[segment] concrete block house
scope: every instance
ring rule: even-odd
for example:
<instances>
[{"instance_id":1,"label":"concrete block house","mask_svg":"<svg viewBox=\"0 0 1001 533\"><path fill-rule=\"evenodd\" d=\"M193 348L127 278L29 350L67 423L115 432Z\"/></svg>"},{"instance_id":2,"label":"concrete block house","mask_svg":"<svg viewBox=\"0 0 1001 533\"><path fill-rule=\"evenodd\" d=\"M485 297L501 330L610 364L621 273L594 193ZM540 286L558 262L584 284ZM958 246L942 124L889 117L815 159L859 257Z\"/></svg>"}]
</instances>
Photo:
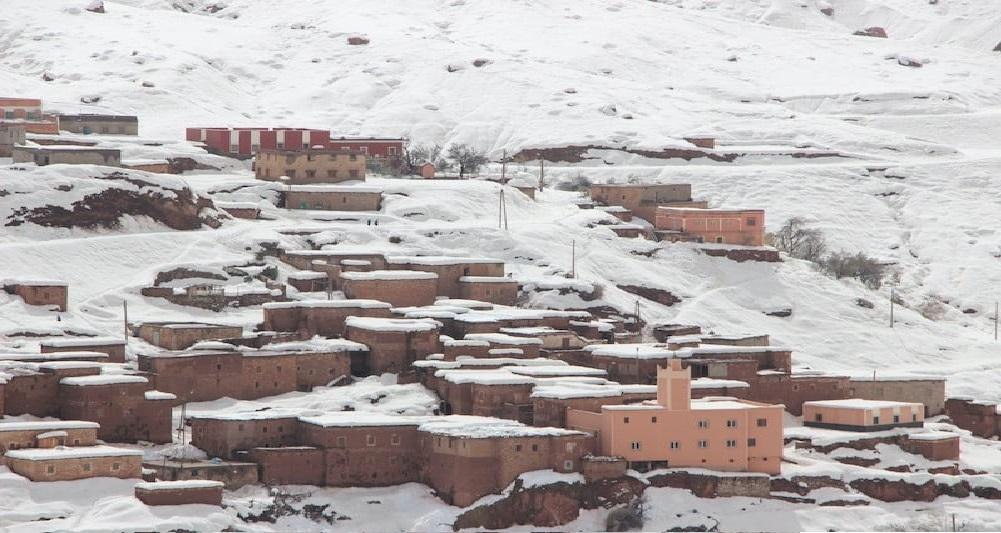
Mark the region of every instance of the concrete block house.
<instances>
[{"instance_id":1,"label":"concrete block house","mask_svg":"<svg viewBox=\"0 0 1001 533\"><path fill-rule=\"evenodd\" d=\"M803 424L807 426L854 431L877 431L899 427L923 427L925 406L918 403L851 399L825 400L805 402L803 406Z\"/></svg>"},{"instance_id":2,"label":"concrete block house","mask_svg":"<svg viewBox=\"0 0 1001 533\"><path fill-rule=\"evenodd\" d=\"M125 135L138 136L138 117L127 115L81 114L58 114L60 130L80 134Z\"/></svg>"},{"instance_id":3,"label":"concrete block house","mask_svg":"<svg viewBox=\"0 0 1001 533\"><path fill-rule=\"evenodd\" d=\"M317 147L323 148L328 145L330 133L326 130L302 128L254 128L250 127L230 128L223 127L209 128L195 128L186 128L186 141L201 142L210 153L238 158L247 159L262 150L297 151Z\"/></svg>"},{"instance_id":4,"label":"concrete block house","mask_svg":"<svg viewBox=\"0 0 1001 533\"><path fill-rule=\"evenodd\" d=\"M22 145L26 143L26 129L23 124L4 122L0 117L0 157L12 157L13 146Z\"/></svg>"},{"instance_id":5,"label":"concrete block house","mask_svg":"<svg viewBox=\"0 0 1001 533\"><path fill-rule=\"evenodd\" d=\"M381 209L383 194L382 189L377 187L350 185L292 185L284 192L285 198L285 209L303 209L337 211L377 211Z\"/></svg>"},{"instance_id":6,"label":"concrete block house","mask_svg":"<svg viewBox=\"0 0 1001 533\"><path fill-rule=\"evenodd\" d=\"M4 291L21 297L24 302L29 305L48 306L53 306L60 311L66 311L68 307L68 296L69 288L68 283L62 281L54 280L9 279L2 282Z\"/></svg>"},{"instance_id":7,"label":"concrete block house","mask_svg":"<svg viewBox=\"0 0 1001 533\"><path fill-rule=\"evenodd\" d=\"M135 498L150 506L200 504L204 505L221 506L224 486L223 482L208 480L180 480L176 481L141 482L134 485Z\"/></svg>"},{"instance_id":8,"label":"concrete block house","mask_svg":"<svg viewBox=\"0 0 1001 533\"><path fill-rule=\"evenodd\" d=\"M325 183L336 183L348 181L364 181L366 177L366 155L361 152L311 148L300 151L263 149L257 152L254 162L254 169L257 179L269 181L281 181L295 185L307 185Z\"/></svg>"},{"instance_id":9,"label":"concrete block house","mask_svg":"<svg viewBox=\"0 0 1001 533\"><path fill-rule=\"evenodd\" d=\"M12 155L14 163L33 163L39 166L45 166L53 164L94 165L117 167L122 167L121 152L117 149L97 148L81 146L67 146L51 145L40 147L17 146L12 149Z\"/></svg>"},{"instance_id":10,"label":"concrete block house","mask_svg":"<svg viewBox=\"0 0 1001 533\"><path fill-rule=\"evenodd\" d=\"M623 405L603 405L600 412L573 410L567 412L567 427L596 434L598 442L597 449L601 455L622 456L635 468L696 467L725 471L745 471L775 474L780 472L783 442L782 424L783 406L765 404L728 398L691 399L691 369L681 367L680 360L671 360L669 367L657 370L657 401Z\"/></svg>"},{"instance_id":11,"label":"concrete block house","mask_svg":"<svg viewBox=\"0 0 1001 533\"><path fill-rule=\"evenodd\" d=\"M661 206L656 209L655 226L660 237L666 240L753 246L762 246L764 242L764 233L765 211L760 209L707 209L672 207Z\"/></svg>"}]
</instances>

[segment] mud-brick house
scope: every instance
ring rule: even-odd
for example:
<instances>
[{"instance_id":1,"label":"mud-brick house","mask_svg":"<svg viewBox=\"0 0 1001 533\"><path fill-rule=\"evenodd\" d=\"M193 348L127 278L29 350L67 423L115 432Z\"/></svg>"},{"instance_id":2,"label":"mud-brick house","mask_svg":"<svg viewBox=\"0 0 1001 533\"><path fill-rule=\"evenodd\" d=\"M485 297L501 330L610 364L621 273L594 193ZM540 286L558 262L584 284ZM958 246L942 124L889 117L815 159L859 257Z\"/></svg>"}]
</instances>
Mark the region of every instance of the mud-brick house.
<instances>
[{"instance_id":1,"label":"mud-brick house","mask_svg":"<svg viewBox=\"0 0 1001 533\"><path fill-rule=\"evenodd\" d=\"M539 357L543 341L537 338L511 335L500 333L471 333L463 337L467 340L485 341L489 343L491 349L516 349L521 350L521 357L532 358Z\"/></svg>"},{"instance_id":2,"label":"mud-brick house","mask_svg":"<svg viewBox=\"0 0 1001 533\"><path fill-rule=\"evenodd\" d=\"M567 427L597 434L598 438L598 452L602 455L624 457L634 468L695 467L726 471L745 471L778 474L782 457L783 439L782 425L783 406L726 398L691 399L691 369L681 367L681 360L673 359L667 368L658 368L656 401L625 405L602 405L600 412L573 410L567 412Z\"/></svg>"},{"instance_id":3,"label":"mud-brick house","mask_svg":"<svg viewBox=\"0 0 1001 533\"><path fill-rule=\"evenodd\" d=\"M140 478L143 451L102 445L86 446L40 448L22 449L9 451L4 455L9 469L13 472L36 482L51 481L64 481L97 477Z\"/></svg>"},{"instance_id":4,"label":"mud-brick house","mask_svg":"<svg viewBox=\"0 0 1001 533\"><path fill-rule=\"evenodd\" d=\"M480 369L463 369L443 369L435 372L434 390L442 400L441 406L444 414L487 416L516 420L526 423L532 423L532 410L531 394L536 382L532 377L515 374L507 369L484 370Z\"/></svg>"},{"instance_id":5,"label":"mud-brick house","mask_svg":"<svg viewBox=\"0 0 1001 533\"><path fill-rule=\"evenodd\" d=\"M221 340L231 338L240 338L243 334L243 328L239 326L232 326L219 324L192 322L146 322L139 325L138 336L149 343L170 350L184 350L201 341L212 340Z\"/></svg>"},{"instance_id":6,"label":"mud-brick house","mask_svg":"<svg viewBox=\"0 0 1001 533\"><path fill-rule=\"evenodd\" d=\"M321 449L323 465L318 471L323 474L323 485L347 487L354 486L387 486L420 481L423 458L419 448L420 438L417 429L423 419L415 417L391 416L378 414L342 412L300 419L301 444ZM267 472L269 478L283 479L282 474L262 463L262 471ZM302 469L292 468L291 472ZM299 477L292 474L291 479Z\"/></svg>"},{"instance_id":7,"label":"mud-brick house","mask_svg":"<svg viewBox=\"0 0 1001 533\"><path fill-rule=\"evenodd\" d=\"M428 355L440 352L439 324L431 319L403 319L356 317L347 317L345 322L347 339L367 345L370 351L363 360L352 360L352 375L382 374L388 372L397 373L412 372L411 365L415 360L424 358Z\"/></svg>"},{"instance_id":8,"label":"mud-brick house","mask_svg":"<svg viewBox=\"0 0 1001 533\"><path fill-rule=\"evenodd\" d=\"M312 300L268 303L263 305L264 322L263 327L267 331L288 332L301 332L306 336L320 335L327 337L339 337L345 334L345 319L350 316L378 318L392 318L391 303L374 300L344 299L346 300Z\"/></svg>"},{"instance_id":9,"label":"mud-brick house","mask_svg":"<svg viewBox=\"0 0 1001 533\"><path fill-rule=\"evenodd\" d=\"M138 117L127 115L81 114L58 114L60 130L80 134L105 134L138 136Z\"/></svg>"},{"instance_id":10,"label":"mud-brick house","mask_svg":"<svg viewBox=\"0 0 1001 533\"><path fill-rule=\"evenodd\" d=\"M660 206L656 211L655 229L662 240L754 246L763 246L764 240L765 211L761 209L704 209Z\"/></svg>"},{"instance_id":11,"label":"mud-brick house","mask_svg":"<svg viewBox=\"0 0 1001 533\"><path fill-rule=\"evenodd\" d=\"M67 338L53 339L40 342L40 353L52 353L85 351L100 352L108 355L107 362L120 363L125 363L125 340L112 337L84 337L80 338Z\"/></svg>"},{"instance_id":12,"label":"mud-brick house","mask_svg":"<svg viewBox=\"0 0 1001 533\"><path fill-rule=\"evenodd\" d=\"M253 161L256 178L267 181L279 181L295 185L306 185L343 182L348 181L364 181L366 177L366 156L363 152L322 149L308 149L299 151L279 150L260 150Z\"/></svg>"},{"instance_id":13,"label":"mud-brick house","mask_svg":"<svg viewBox=\"0 0 1001 533\"><path fill-rule=\"evenodd\" d=\"M92 421L69 420L47 420L43 421L0 422L0 455L11 450L30 448L49 447L47 444L66 446L90 446L97 443L97 432L100 425Z\"/></svg>"},{"instance_id":14,"label":"mud-brick house","mask_svg":"<svg viewBox=\"0 0 1001 533\"><path fill-rule=\"evenodd\" d=\"M512 278L500 276L461 276L459 280L459 298L482 301L502 305L513 306L517 301L519 290L519 283Z\"/></svg>"},{"instance_id":15,"label":"mud-brick house","mask_svg":"<svg viewBox=\"0 0 1001 533\"><path fill-rule=\"evenodd\" d=\"M381 207L383 194L381 188L368 186L352 185L290 185L285 192L285 208L292 209L326 210L335 211L379 211Z\"/></svg>"},{"instance_id":16,"label":"mud-brick house","mask_svg":"<svg viewBox=\"0 0 1001 533\"><path fill-rule=\"evenodd\" d=\"M956 433L940 431L925 431L921 432L908 434L902 446L906 451L923 456L933 461L960 460L960 436Z\"/></svg>"},{"instance_id":17,"label":"mud-brick house","mask_svg":"<svg viewBox=\"0 0 1001 533\"><path fill-rule=\"evenodd\" d=\"M203 144L210 153L245 159L251 157L259 151L269 149L283 151L295 151L326 146L329 140L329 131L316 129L298 128L265 128L255 127L233 128L196 128L186 128L186 140Z\"/></svg>"},{"instance_id":18,"label":"mud-brick house","mask_svg":"<svg viewBox=\"0 0 1001 533\"><path fill-rule=\"evenodd\" d=\"M287 284L302 292L323 292L332 289L331 280L328 274L324 272L311 271L300 271L289 273L287 277Z\"/></svg>"},{"instance_id":19,"label":"mud-brick house","mask_svg":"<svg viewBox=\"0 0 1001 533\"><path fill-rule=\"evenodd\" d=\"M387 302L397 307L433 305L438 289L439 276L435 273L415 270L375 270L364 272L341 272L340 277L340 287L348 299L367 299Z\"/></svg>"},{"instance_id":20,"label":"mud-brick house","mask_svg":"<svg viewBox=\"0 0 1001 533\"><path fill-rule=\"evenodd\" d=\"M387 268L385 257L381 254L364 251L351 251L335 249L327 250L295 250L284 252L280 257L281 261L301 270L311 270L314 261L323 261L329 265L341 265L344 260L362 261L368 263L368 270L382 270Z\"/></svg>"},{"instance_id":21,"label":"mud-brick house","mask_svg":"<svg viewBox=\"0 0 1001 533\"><path fill-rule=\"evenodd\" d=\"M62 378L59 383L59 395L60 411L62 418L94 421L101 425L98 435L102 440L113 442L126 442L147 441L157 443L171 442L172 437L171 409L176 396L153 390L145 376L114 374L103 374Z\"/></svg>"},{"instance_id":22,"label":"mud-brick house","mask_svg":"<svg viewBox=\"0 0 1001 533\"><path fill-rule=\"evenodd\" d=\"M872 400L881 400L920 403L924 405L926 417L941 414L945 411L945 377L924 376L878 375L854 376L850 378L851 397Z\"/></svg>"},{"instance_id":23,"label":"mud-brick house","mask_svg":"<svg viewBox=\"0 0 1001 533\"><path fill-rule=\"evenodd\" d=\"M67 282L55 280L9 279L2 281L4 291L21 297L24 302L29 305L53 305L60 311L66 311L68 307L68 297L69 287Z\"/></svg>"},{"instance_id":24,"label":"mud-brick house","mask_svg":"<svg viewBox=\"0 0 1001 533\"><path fill-rule=\"evenodd\" d=\"M4 122L0 117L0 157L11 157L12 153L13 147L17 145L23 145L26 141L26 127L22 124L16 123Z\"/></svg>"},{"instance_id":25,"label":"mud-brick house","mask_svg":"<svg viewBox=\"0 0 1001 533\"><path fill-rule=\"evenodd\" d=\"M450 298L466 298L462 293L462 285L461 278L468 276L497 278L505 275L505 265L502 260L490 258L484 258L440 256L390 256L385 258L386 268L392 270L414 270L434 273L438 275L438 295Z\"/></svg>"},{"instance_id":26,"label":"mud-brick house","mask_svg":"<svg viewBox=\"0 0 1001 533\"><path fill-rule=\"evenodd\" d=\"M471 421L466 417L444 417L426 422L419 427L422 440L420 448L425 455L423 482L431 486L444 501L460 507L467 506L488 494L500 492L524 472L550 469L564 473L579 472L582 459L594 452L594 437L588 433L558 428L529 427L511 421L507 424L488 418Z\"/></svg>"},{"instance_id":27,"label":"mud-brick house","mask_svg":"<svg viewBox=\"0 0 1001 533\"><path fill-rule=\"evenodd\" d=\"M149 506L200 504L205 505L222 506L222 501L224 484L218 481L204 480L180 480L173 481L140 482L135 485L134 492L135 498Z\"/></svg>"},{"instance_id":28,"label":"mud-brick house","mask_svg":"<svg viewBox=\"0 0 1001 533\"><path fill-rule=\"evenodd\" d=\"M12 158L15 163L33 163L39 166L55 164L84 165L95 165L115 167L122 167L121 152L117 149L97 148L81 146L61 145L50 145L39 147L15 146L12 150Z\"/></svg>"},{"instance_id":29,"label":"mud-brick house","mask_svg":"<svg viewBox=\"0 0 1001 533\"><path fill-rule=\"evenodd\" d=\"M533 425L543 427L549 426L558 427L566 427L566 413L570 409L596 412L600 412L602 405L615 405L636 403L656 399L657 389L656 385L623 385L614 383L602 384L560 382L559 383L540 384L533 389L531 396L533 407Z\"/></svg>"},{"instance_id":30,"label":"mud-brick house","mask_svg":"<svg viewBox=\"0 0 1001 533\"><path fill-rule=\"evenodd\" d=\"M619 206L631 211L633 215L652 223L656 220L657 207L664 206L691 207L708 207L706 202L693 200L691 195L692 189L690 184L602 184L590 186L590 198L597 204L607 206Z\"/></svg>"},{"instance_id":31,"label":"mud-brick house","mask_svg":"<svg viewBox=\"0 0 1001 533\"><path fill-rule=\"evenodd\" d=\"M975 435L986 438L1001 434L1001 412L996 402L983 400L976 400L970 397L959 396L948 398L945 403L945 413L954 424L963 429L970 431Z\"/></svg>"},{"instance_id":32,"label":"mud-brick house","mask_svg":"<svg viewBox=\"0 0 1001 533\"><path fill-rule=\"evenodd\" d=\"M917 403L866 400L854 399L812 401L803 403L803 424L807 426L852 431L877 431L899 427L922 427L924 419L924 405Z\"/></svg>"},{"instance_id":33,"label":"mud-brick house","mask_svg":"<svg viewBox=\"0 0 1001 533\"><path fill-rule=\"evenodd\" d=\"M246 458L238 453L258 447L276 447L295 446L300 443L297 414L279 409L269 409L261 411L189 416L191 430L191 443L211 456L229 460Z\"/></svg>"},{"instance_id":34,"label":"mud-brick house","mask_svg":"<svg viewBox=\"0 0 1001 533\"><path fill-rule=\"evenodd\" d=\"M156 479L168 481L203 480L219 481L223 483L226 489L235 490L244 486L257 484L259 479L257 464L252 462L238 461L206 460L180 460L159 459L143 462L143 468L154 471Z\"/></svg>"}]
</instances>

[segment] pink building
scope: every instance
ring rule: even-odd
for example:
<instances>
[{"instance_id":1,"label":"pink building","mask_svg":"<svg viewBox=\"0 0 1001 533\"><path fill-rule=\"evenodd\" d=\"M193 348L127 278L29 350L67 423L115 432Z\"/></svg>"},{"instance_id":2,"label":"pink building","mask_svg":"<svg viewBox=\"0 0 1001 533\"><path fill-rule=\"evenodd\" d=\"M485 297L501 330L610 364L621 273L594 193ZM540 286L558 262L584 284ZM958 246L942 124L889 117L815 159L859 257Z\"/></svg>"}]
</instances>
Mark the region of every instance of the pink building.
<instances>
[{"instance_id":1,"label":"pink building","mask_svg":"<svg viewBox=\"0 0 1001 533\"><path fill-rule=\"evenodd\" d=\"M758 209L742 210L720 209L707 209L672 207L657 207L655 226L662 238L669 240L691 241L739 245L762 246L764 241L764 225L765 211Z\"/></svg>"},{"instance_id":2,"label":"pink building","mask_svg":"<svg viewBox=\"0 0 1001 533\"><path fill-rule=\"evenodd\" d=\"M783 406L765 404L729 398L705 398L692 401L690 369L681 367L681 361L674 359L667 368L658 368L656 401L622 405L603 405L600 412L569 409L566 416L567 428L593 432L597 438L597 453L607 456L619 456L625 458L633 468L696 467L725 471L746 471L776 474L780 472L783 443L782 424Z\"/></svg>"},{"instance_id":3,"label":"pink building","mask_svg":"<svg viewBox=\"0 0 1001 533\"><path fill-rule=\"evenodd\" d=\"M803 424L809 426L854 431L878 431L898 427L923 427L925 406L921 403L856 399L836 400L809 401L803 403Z\"/></svg>"}]
</instances>

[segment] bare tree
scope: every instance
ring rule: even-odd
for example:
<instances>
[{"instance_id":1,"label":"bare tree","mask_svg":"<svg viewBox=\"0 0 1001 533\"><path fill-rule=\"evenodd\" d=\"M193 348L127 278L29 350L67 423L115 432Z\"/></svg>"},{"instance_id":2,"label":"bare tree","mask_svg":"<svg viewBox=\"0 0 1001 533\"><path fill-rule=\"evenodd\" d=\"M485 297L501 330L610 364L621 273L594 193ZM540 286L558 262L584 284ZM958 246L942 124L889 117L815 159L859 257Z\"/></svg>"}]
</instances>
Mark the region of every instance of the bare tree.
<instances>
[{"instance_id":1,"label":"bare tree","mask_svg":"<svg viewBox=\"0 0 1001 533\"><path fill-rule=\"evenodd\" d=\"M451 168L451 163L444 157L443 148L437 144L418 144L409 146L405 149L402 160L402 172L409 174L415 174L419 166L425 162L429 162L434 166L436 170L445 171Z\"/></svg>"},{"instance_id":2,"label":"bare tree","mask_svg":"<svg viewBox=\"0 0 1001 533\"><path fill-rule=\"evenodd\" d=\"M447 157L458 166L460 178L465 176L468 173L476 173L480 167L488 161L486 155L465 144L456 144L450 146L447 153Z\"/></svg>"},{"instance_id":3,"label":"bare tree","mask_svg":"<svg viewBox=\"0 0 1001 533\"><path fill-rule=\"evenodd\" d=\"M820 262L822 270L837 279L848 277L858 279L869 288L876 289L880 288L886 271L886 266L877 260L861 252L852 253L848 252L834 252Z\"/></svg>"},{"instance_id":4,"label":"bare tree","mask_svg":"<svg viewBox=\"0 0 1001 533\"><path fill-rule=\"evenodd\" d=\"M819 263L827 249L826 240L822 233L819 229L806 227L806 221L799 217L793 217L786 221L777 233L772 235L772 239L776 248L787 253L793 257Z\"/></svg>"}]
</instances>

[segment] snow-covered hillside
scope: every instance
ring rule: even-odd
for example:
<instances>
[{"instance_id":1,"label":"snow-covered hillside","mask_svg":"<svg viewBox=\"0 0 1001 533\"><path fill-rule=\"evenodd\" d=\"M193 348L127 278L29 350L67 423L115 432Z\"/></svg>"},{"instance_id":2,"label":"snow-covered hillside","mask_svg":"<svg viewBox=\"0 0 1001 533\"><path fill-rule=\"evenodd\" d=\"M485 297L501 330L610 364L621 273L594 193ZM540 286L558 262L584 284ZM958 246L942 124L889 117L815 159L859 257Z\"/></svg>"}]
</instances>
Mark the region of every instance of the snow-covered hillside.
<instances>
[{"instance_id":1,"label":"snow-covered hillside","mask_svg":"<svg viewBox=\"0 0 1001 533\"><path fill-rule=\"evenodd\" d=\"M1001 10L993 1L823 0L340 0L106 0L104 14L86 12L89 0L3 0L0 9L0 96L40 96L51 111L136 113L143 139L160 139L156 148L105 137L132 158L191 156L217 168L173 177L137 174L144 181L221 202L253 202L269 220L224 220L220 228L178 232L145 216L124 216L115 227L57 229L28 223L6 227L10 215L27 206L68 206L93 191L116 187L92 167L19 168L0 158L0 278L23 276L57 278L70 283L70 310L57 318L0 292L0 348L34 348L37 334L120 333L124 301L131 320L203 320L252 326L261 320L261 308L236 308L217 313L170 304L138 294L161 270L184 265L220 267L248 262L264 240L296 249L320 243L395 254L437 254L499 257L520 281L565 282L575 246L578 282L603 286L603 302L631 312L637 299L616 285L641 285L671 292L683 300L670 308L642 299L645 321L697 323L721 333L764 333L793 350L795 366L849 373L930 374L949 377L947 392L1001 401L1001 345L993 341L995 301L1001 300L1001 51ZM335 135L403 135L418 143L470 143L495 159L531 148L590 146L584 162L546 164L546 189L533 201L512 188L505 188L511 229L497 229L497 183L370 178L387 193L377 225L341 220L324 213L275 209L273 186L254 180L247 164L203 154L182 142L184 126L305 126L331 129ZM578 195L551 186L582 176L594 181L686 182L713 206L765 208L770 232L795 215L824 231L833 249L858 250L892 263L895 280L878 291L824 276L806 262L741 263L705 256L690 247L619 238L600 225L615 222L611 214L577 209ZM713 135L734 162L647 158L628 152L690 146L684 136ZM821 528L840 521L862 529L880 523L878 507L783 525ZM422 500L421 511L447 513L423 490L410 487L386 499ZM575 296L536 295L536 305L576 306ZM509 165L508 172L536 180L536 162ZM904 303L896 309L896 328L888 328L891 285ZM851 35L872 25L886 28L887 39ZM578 527L599 528L597 517L584 516ZM393 515L386 528L415 527ZM670 505L703 505L669 494ZM765 313L788 307L793 315L783 319ZM363 37L367 44L349 45L349 37ZM78 523L97 527L99 516ZM293 230L318 229L307 237Z\"/></svg>"}]
</instances>

